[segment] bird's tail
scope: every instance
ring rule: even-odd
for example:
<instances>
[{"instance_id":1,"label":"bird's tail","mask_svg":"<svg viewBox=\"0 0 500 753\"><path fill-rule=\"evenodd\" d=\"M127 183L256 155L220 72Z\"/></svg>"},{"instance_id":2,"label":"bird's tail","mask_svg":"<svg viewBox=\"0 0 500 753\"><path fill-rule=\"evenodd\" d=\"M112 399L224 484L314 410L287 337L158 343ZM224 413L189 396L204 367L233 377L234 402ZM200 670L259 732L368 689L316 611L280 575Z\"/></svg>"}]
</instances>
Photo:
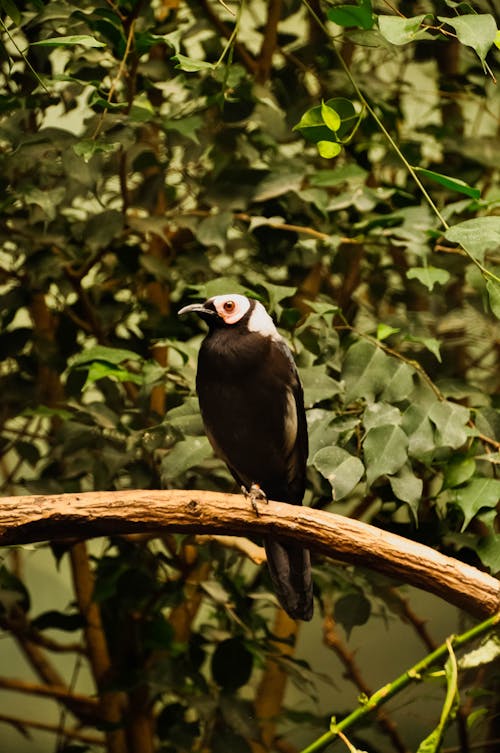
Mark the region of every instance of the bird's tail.
<instances>
[{"instance_id":1,"label":"bird's tail","mask_svg":"<svg viewBox=\"0 0 500 753\"><path fill-rule=\"evenodd\" d=\"M292 618L308 621L313 617L313 597L311 568L309 551L294 543L285 543L272 537L265 537L265 547L269 571L278 600L284 609Z\"/></svg>"}]
</instances>

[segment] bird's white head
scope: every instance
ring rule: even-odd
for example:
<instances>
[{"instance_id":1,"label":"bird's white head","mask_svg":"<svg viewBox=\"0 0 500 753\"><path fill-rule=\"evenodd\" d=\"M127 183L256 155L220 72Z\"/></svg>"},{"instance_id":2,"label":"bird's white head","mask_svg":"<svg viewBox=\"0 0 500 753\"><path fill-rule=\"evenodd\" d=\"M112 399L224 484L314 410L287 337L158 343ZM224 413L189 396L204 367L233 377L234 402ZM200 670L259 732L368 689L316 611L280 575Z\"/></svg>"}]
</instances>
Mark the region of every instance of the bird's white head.
<instances>
[{"instance_id":1,"label":"bird's white head","mask_svg":"<svg viewBox=\"0 0 500 753\"><path fill-rule=\"evenodd\" d=\"M260 302L237 293L214 296L202 304L194 304L183 308L177 313L182 314L190 312L196 313L206 320L208 324L212 326L216 325L215 319L222 325L231 326L236 325L246 317L246 326L248 330L277 340L281 338L271 318L264 307Z\"/></svg>"}]
</instances>

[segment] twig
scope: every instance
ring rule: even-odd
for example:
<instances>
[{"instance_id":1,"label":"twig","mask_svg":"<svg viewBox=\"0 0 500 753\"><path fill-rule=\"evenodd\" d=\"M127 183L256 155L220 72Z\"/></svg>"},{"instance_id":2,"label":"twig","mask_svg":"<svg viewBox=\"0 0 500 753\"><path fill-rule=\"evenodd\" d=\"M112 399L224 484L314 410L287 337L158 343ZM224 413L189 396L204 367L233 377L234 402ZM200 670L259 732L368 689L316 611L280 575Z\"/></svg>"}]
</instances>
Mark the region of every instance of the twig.
<instances>
[{"instance_id":1,"label":"twig","mask_svg":"<svg viewBox=\"0 0 500 753\"><path fill-rule=\"evenodd\" d=\"M362 693L368 698L373 692L366 683L355 660L354 654L347 649L336 629L335 623L332 617L326 617L323 626L323 635L325 644L333 650L346 669L348 677L358 689ZM400 753L409 753L408 749L400 737L395 723L387 714L384 710L380 709L377 714L377 720L381 729L390 739L395 749Z\"/></svg>"},{"instance_id":2,"label":"twig","mask_svg":"<svg viewBox=\"0 0 500 753\"><path fill-rule=\"evenodd\" d=\"M29 624L24 614L19 609L17 614L13 617L0 617L0 627L11 633L29 664L38 677L49 687L66 688L67 694L64 699L60 699L71 712L82 722L88 721L89 706L86 702L82 707L79 701L72 698L71 694L62 677L39 646L29 637ZM95 714L90 715L95 722Z\"/></svg>"},{"instance_id":3,"label":"twig","mask_svg":"<svg viewBox=\"0 0 500 753\"><path fill-rule=\"evenodd\" d=\"M282 0L270 0L267 6L267 18L264 27L263 37L260 52L257 63L258 66L256 74L256 78L257 82L263 84L268 80L272 67L272 59L276 48L278 24L281 16L282 6Z\"/></svg>"},{"instance_id":4,"label":"twig","mask_svg":"<svg viewBox=\"0 0 500 753\"><path fill-rule=\"evenodd\" d=\"M11 725L22 731L26 728L31 728L54 733L58 731L57 725L7 715L0 713L0 721ZM74 730L69 730L65 729L64 733L66 737L91 744L105 746L105 741L103 737L89 733L85 733Z\"/></svg>"},{"instance_id":5,"label":"twig","mask_svg":"<svg viewBox=\"0 0 500 753\"><path fill-rule=\"evenodd\" d=\"M38 696L48 697L58 700L69 701L80 704L82 706L88 706L89 713L98 716L98 702L94 699L84 695L72 692L65 686L47 685L42 685L22 680L3 677L0 677L0 688L6 689Z\"/></svg>"},{"instance_id":6,"label":"twig","mask_svg":"<svg viewBox=\"0 0 500 753\"><path fill-rule=\"evenodd\" d=\"M426 625L426 621L418 616L411 607L409 600L403 597L396 588L390 588L389 591L391 598L395 600L400 610L402 618L412 625L415 631L422 641L426 648L430 651L436 650L436 644L428 632Z\"/></svg>"},{"instance_id":7,"label":"twig","mask_svg":"<svg viewBox=\"0 0 500 753\"><path fill-rule=\"evenodd\" d=\"M107 104L110 104L115 90L124 73L128 55L129 55L134 37L135 22L136 18L132 19L128 32L125 51L122 59L121 59L117 74L113 80L110 87L107 98ZM106 109L102 112L94 132L91 138L95 141L100 133L107 110Z\"/></svg>"},{"instance_id":8,"label":"twig","mask_svg":"<svg viewBox=\"0 0 500 753\"><path fill-rule=\"evenodd\" d=\"M213 10L208 0L200 0L200 4L205 14L214 27L227 39L231 39L232 32ZM249 73L255 74L257 69L257 63L245 47L241 42L235 41L234 44L234 50Z\"/></svg>"},{"instance_id":9,"label":"twig","mask_svg":"<svg viewBox=\"0 0 500 753\"><path fill-rule=\"evenodd\" d=\"M243 554L256 565L262 565L266 560L265 549L248 539L234 536L228 536L208 534L204 534L195 536L196 543L203 544L210 542L217 543L224 547L236 550Z\"/></svg>"}]
</instances>

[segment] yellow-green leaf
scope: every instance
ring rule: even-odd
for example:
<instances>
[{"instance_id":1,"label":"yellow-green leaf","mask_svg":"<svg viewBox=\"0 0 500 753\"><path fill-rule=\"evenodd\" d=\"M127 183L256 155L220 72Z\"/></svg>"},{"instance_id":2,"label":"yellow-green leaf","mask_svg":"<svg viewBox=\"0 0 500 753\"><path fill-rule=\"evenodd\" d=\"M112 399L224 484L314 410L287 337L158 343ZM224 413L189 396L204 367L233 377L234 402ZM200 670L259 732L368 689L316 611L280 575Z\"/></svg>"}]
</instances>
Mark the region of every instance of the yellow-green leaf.
<instances>
[{"instance_id":1,"label":"yellow-green leaf","mask_svg":"<svg viewBox=\"0 0 500 753\"><path fill-rule=\"evenodd\" d=\"M326 141L321 141L317 143L318 151L321 157L328 159L334 158L339 154L341 150L341 146L338 142Z\"/></svg>"},{"instance_id":2,"label":"yellow-green leaf","mask_svg":"<svg viewBox=\"0 0 500 753\"><path fill-rule=\"evenodd\" d=\"M336 132L340 127L341 123L341 119L339 115L333 108L329 106L323 101L321 105L321 114L324 122L331 131Z\"/></svg>"}]
</instances>

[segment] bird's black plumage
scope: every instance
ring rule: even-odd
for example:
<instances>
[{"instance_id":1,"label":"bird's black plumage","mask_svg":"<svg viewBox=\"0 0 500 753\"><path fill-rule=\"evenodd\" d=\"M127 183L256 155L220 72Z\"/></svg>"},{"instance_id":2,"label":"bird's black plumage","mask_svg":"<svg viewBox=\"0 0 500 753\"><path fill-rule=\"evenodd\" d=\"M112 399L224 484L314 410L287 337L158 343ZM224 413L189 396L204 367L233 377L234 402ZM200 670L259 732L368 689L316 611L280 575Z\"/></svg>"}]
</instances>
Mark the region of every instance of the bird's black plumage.
<instances>
[{"instance_id":1,"label":"bird's black plumage","mask_svg":"<svg viewBox=\"0 0 500 753\"><path fill-rule=\"evenodd\" d=\"M261 304L241 296L216 296L204 304L185 307L181 312L194 311L207 321L210 329L200 348L196 383L202 417L207 435L216 452L227 464L235 479L248 490L257 483L269 499L301 505L304 493L308 442L302 387L291 352L277 331ZM279 601L291 617L310 620L313 612L312 585L309 552L296 544L269 536L265 542L269 570Z\"/></svg>"}]
</instances>

